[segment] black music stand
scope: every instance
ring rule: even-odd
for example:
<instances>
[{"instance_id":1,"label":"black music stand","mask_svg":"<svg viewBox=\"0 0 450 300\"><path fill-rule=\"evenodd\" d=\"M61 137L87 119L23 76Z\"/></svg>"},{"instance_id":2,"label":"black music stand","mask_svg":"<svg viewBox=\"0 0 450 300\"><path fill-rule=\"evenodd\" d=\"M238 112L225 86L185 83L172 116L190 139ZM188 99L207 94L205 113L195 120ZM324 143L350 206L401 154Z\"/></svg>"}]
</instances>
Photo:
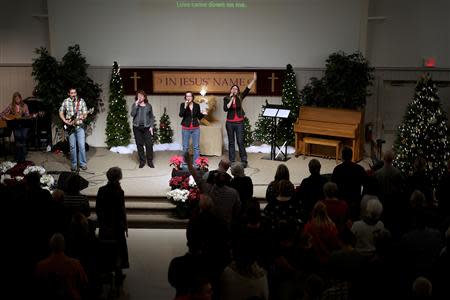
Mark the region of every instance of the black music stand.
<instances>
[{"instance_id":1,"label":"black music stand","mask_svg":"<svg viewBox=\"0 0 450 300\"><path fill-rule=\"evenodd\" d=\"M30 97L23 100L28 106L30 114L39 114L34 120L34 125L29 132L28 141L35 150L41 150L52 144L51 121L51 116L49 106L42 101L41 99L33 97Z\"/></svg>"},{"instance_id":2,"label":"black music stand","mask_svg":"<svg viewBox=\"0 0 450 300\"><path fill-rule=\"evenodd\" d=\"M267 104L264 108L263 117L270 118L272 119L271 142L271 149L269 157L264 157L262 159L287 161L289 159L287 153L287 142L286 140L282 146L277 145L276 139L277 135L278 119L285 119L289 117L290 111L288 108L282 105L275 105ZM278 157L281 153L283 155L283 159L278 159ZM282 150L284 146L284 151Z\"/></svg>"}]
</instances>

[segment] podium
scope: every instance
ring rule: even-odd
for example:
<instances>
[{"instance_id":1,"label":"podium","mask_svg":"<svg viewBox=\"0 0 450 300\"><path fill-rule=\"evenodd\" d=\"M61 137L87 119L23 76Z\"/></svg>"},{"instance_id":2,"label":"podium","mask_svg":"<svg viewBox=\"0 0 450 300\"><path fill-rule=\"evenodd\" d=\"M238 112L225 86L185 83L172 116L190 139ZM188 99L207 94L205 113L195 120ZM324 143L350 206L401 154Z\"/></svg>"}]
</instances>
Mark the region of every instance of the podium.
<instances>
[{"instance_id":1,"label":"podium","mask_svg":"<svg viewBox=\"0 0 450 300\"><path fill-rule=\"evenodd\" d=\"M277 137L278 119L286 119L289 117L290 111L288 108L282 105L275 105L267 104L264 108L263 117L270 118L272 119L271 130L271 147L270 156L264 159L275 160L279 160L286 161L288 160L287 153L287 141L285 141L281 147L277 143ZM283 157L282 159L278 159L278 157L281 153ZM284 146L284 151L282 150Z\"/></svg>"}]
</instances>

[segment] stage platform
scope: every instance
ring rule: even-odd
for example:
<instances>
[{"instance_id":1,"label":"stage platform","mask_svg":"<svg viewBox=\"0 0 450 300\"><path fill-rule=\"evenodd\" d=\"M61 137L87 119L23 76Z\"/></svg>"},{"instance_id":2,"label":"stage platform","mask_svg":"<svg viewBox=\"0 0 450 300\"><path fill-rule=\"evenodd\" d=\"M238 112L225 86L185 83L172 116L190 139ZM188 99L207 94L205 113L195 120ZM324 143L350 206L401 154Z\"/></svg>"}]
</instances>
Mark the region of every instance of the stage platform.
<instances>
[{"instance_id":1,"label":"stage platform","mask_svg":"<svg viewBox=\"0 0 450 300\"><path fill-rule=\"evenodd\" d=\"M172 170L168 163L171 156L182 154L178 151L154 152L154 169L148 167L138 168L137 153L129 154L120 154L114 153L105 148L97 148L91 147L87 153L88 161L88 171L80 171L79 175L88 181L90 185L81 192L91 197L96 195L99 187L106 183L106 171L113 166L119 166L123 172L122 187L127 198L163 198L170 189L168 184ZM254 196L258 198L264 198L267 186L273 179L278 165L283 163L287 165L290 171L291 181L297 186L303 178L309 176L308 163L313 157L293 156L286 162L263 159L268 154L260 153L248 153L249 167L245 169L245 173L252 178L254 185ZM56 178L60 172L70 171L70 160L61 153L57 154L50 152L30 152L27 159L32 161L37 165L42 165L48 172L56 174ZM322 168L321 173L326 174L331 173L336 165L335 159L316 158L321 162ZM217 168L221 157L208 157L211 170ZM369 168L368 159L359 162L365 169Z\"/></svg>"}]
</instances>

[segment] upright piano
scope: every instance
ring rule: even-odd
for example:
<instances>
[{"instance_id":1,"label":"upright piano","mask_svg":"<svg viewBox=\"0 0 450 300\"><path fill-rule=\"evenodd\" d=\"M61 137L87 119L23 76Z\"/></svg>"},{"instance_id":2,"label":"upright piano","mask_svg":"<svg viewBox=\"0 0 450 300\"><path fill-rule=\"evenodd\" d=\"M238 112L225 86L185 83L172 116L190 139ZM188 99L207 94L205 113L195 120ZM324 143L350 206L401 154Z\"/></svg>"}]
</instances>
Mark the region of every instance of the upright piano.
<instances>
[{"instance_id":1,"label":"upright piano","mask_svg":"<svg viewBox=\"0 0 450 300\"><path fill-rule=\"evenodd\" d=\"M294 126L295 138L295 147L296 155L305 154L305 146L303 142L304 137L309 136L341 140L344 145L352 146L353 154L352 160L355 162L363 159L363 143L362 139L364 135L363 126L364 113L359 111L342 109L301 106L299 116Z\"/></svg>"}]
</instances>

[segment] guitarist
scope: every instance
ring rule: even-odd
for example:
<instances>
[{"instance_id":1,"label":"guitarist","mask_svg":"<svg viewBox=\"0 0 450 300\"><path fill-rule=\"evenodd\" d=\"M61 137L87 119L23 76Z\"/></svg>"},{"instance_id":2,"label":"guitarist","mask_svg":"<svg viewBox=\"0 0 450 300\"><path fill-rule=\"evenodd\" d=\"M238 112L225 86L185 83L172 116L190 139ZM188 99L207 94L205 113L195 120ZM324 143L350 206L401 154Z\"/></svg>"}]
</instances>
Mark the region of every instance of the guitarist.
<instances>
[{"instance_id":1,"label":"guitarist","mask_svg":"<svg viewBox=\"0 0 450 300\"><path fill-rule=\"evenodd\" d=\"M29 110L27 104L23 100L21 94L18 92L14 92L12 99L12 103L6 107L0 115L0 119L4 120L19 119L29 117L30 115ZM16 145L16 151L15 158L17 162L21 162L25 161L27 151L26 147L29 128L25 126L19 126L14 128L14 138ZM1 128L5 131L7 129ZM6 128L6 122L4 126Z\"/></svg>"},{"instance_id":2,"label":"guitarist","mask_svg":"<svg viewBox=\"0 0 450 300\"><path fill-rule=\"evenodd\" d=\"M83 170L87 170L87 166L85 148L85 131L83 126L83 122L87 116L87 107L85 101L77 96L77 92L75 88L71 87L68 91L68 95L69 97L64 100L59 110L59 115L68 131L70 148L71 164L71 171L78 171L78 166ZM77 145L78 147L78 158L77 155Z\"/></svg>"}]
</instances>

